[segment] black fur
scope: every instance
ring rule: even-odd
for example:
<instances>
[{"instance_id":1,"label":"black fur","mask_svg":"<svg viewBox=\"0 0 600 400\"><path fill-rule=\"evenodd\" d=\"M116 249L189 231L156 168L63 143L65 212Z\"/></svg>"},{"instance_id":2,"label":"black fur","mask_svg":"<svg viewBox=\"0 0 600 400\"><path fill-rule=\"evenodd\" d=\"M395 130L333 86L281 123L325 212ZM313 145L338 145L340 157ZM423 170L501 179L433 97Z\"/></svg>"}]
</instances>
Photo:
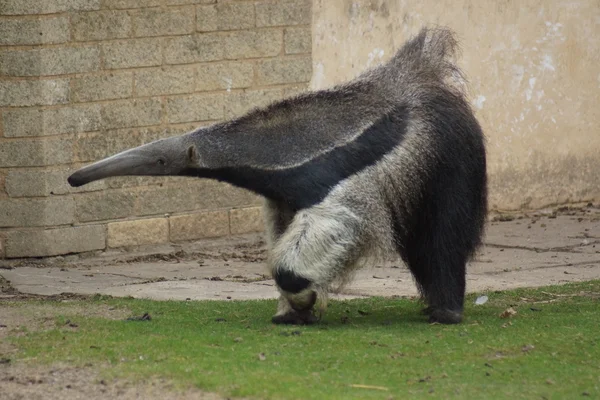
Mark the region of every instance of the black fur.
<instances>
[{"instance_id":1,"label":"black fur","mask_svg":"<svg viewBox=\"0 0 600 400\"><path fill-rule=\"evenodd\" d=\"M260 195L285 204L295 210L299 210L310 207L321 202L338 183L380 160L383 156L395 148L403 139L406 129L406 123L409 117L407 107L398 107L377 121L352 141L334 149L298 166L281 169L264 169L247 166L229 167L213 169L191 168L182 171L182 175L212 178L230 183L243 188L251 190Z\"/></svg>"},{"instance_id":2,"label":"black fur","mask_svg":"<svg viewBox=\"0 0 600 400\"><path fill-rule=\"evenodd\" d=\"M480 244L487 212L487 192L486 161L483 134L479 125L464 100L445 90L431 95L425 105L436 137L426 169L422 169L419 201L410 205L411 212L401 209L389 202L392 213L392 222L398 251L410 269L428 306L430 321L444 323L456 323L461 322L465 290L466 262Z\"/></svg>"},{"instance_id":3,"label":"black fur","mask_svg":"<svg viewBox=\"0 0 600 400\"><path fill-rule=\"evenodd\" d=\"M284 268L276 268L274 274L274 278L278 286L282 289L290 293L296 294L306 289L311 285L311 281L296 274L292 271L288 269Z\"/></svg>"}]
</instances>

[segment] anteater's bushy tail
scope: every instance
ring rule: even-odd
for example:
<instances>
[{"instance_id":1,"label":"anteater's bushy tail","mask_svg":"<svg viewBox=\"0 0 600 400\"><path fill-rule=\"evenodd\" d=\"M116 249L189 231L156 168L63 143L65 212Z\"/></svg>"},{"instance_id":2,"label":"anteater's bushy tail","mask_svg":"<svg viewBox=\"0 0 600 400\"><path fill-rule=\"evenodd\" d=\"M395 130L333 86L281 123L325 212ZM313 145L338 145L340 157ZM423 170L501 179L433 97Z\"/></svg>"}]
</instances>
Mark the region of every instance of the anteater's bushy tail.
<instances>
[{"instance_id":1,"label":"anteater's bushy tail","mask_svg":"<svg viewBox=\"0 0 600 400\"><path fill-rule=\"evenodd\" d=\"M431 82L435 81L448 83L448 79L453 80L458 79L464 82L464 76L458 67L454 62L454 58L458 55L459 49L459 44L453 31L447 28L437 27L435 28L423 28L416 36L411 39L393 56L388 65L399 73L408 75L414 78Z\"/></svg>"}]
</instances>

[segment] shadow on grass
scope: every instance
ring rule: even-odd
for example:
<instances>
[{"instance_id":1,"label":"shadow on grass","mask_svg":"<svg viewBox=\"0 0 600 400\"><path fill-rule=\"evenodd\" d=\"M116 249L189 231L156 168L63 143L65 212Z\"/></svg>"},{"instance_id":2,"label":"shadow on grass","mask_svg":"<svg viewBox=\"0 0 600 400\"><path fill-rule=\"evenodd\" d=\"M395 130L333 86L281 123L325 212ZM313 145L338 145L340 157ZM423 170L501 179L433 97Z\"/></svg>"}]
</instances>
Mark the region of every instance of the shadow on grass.
<instances>
[{"instance_id":1,"label":"shadow on grass","mask_svg":"<svg viewBox=\"0 0 600 400\"><path fill-rule=\"evenodd\" d=\"M380 327L382 326L397 329L409 326L422 326L428 324L428 317L422 311L424 307L423 303L411 300L408 304L406 299L399 300L398 305L389 305L390 300L381 298L373 298L365 300L335 301L331 301L321 320L313 326L335 329Z\"/></svg>"}]
</instances>

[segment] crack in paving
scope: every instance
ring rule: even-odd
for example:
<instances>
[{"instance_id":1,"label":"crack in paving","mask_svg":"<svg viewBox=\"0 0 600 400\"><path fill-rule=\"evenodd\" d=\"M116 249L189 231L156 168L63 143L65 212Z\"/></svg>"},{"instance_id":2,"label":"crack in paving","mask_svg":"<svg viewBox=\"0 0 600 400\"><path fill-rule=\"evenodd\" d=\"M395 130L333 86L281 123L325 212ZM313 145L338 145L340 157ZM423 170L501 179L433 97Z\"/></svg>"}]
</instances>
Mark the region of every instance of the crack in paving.
<instances>
[{"instance_id":1,"label":"crack in paving","mask_svg":"<svg viewBox=\"0 0 600 400\"><path fill-rule=\"evenodd\" d=\"M586 247L592 245L600 244L600 240L598 241L590 242L584 245L580 244L569 246L546 248L533 247L513 245L505 245L494 243L485 243L485 246L493 248L504 249L510 249L531 251L533 252L540 253L555 252L562 253L581 254L581 252L575 251L573 249ZM600 253L600 249L595 252Z\"/></svg>"},{"instance_id":2,"label":"crack in paving","mask_svg":"<svg viewBox=\"0 0 600 400\"><path fill-rule=\"evenodd\" d=\"M536 267L511 269L498 271L494 271L484 272L471 275L473 276L493 276L516 272L533 271L539 270L556 268L575 267L581 267L586 266L595 267L600 265L600 260L588 260L586 261L569 263L559 264L545 265ZM571 274L576 274L574 273L568 273Z\"/></svg>"},{"instance_id":3,"label":"crack in paving","mask_svg":"<svg viewBox=\"0 0 600 400\"><path fill-rule=\"evenodd\" d=\"M123 277L131 279L139 279L137 280L145 279L145 278L137 276L133 276L125 274L116 273L108 272L96 272L92 274L83 275L92 277L95 275L103 275L116 276Z\"/></svg>"},{"instance_id":4,"label":"crack in paving","mask_svg":"<svg viewBox=\"0 0 600 400\"><path fill-rule=\"evenodd\" d=\"M173 280L167 279L163 277L158 277L160 278L153 278L145 280L139 282L135 282L120 284L114 285L114 287L121 287L137 285L149 284L159 282L167 282L176 281L178 280ZM139 278L134 278L137 279Z\"/></svg>"},{"instance_id":5,"label":"crack in paving","mask_svg":"<svg viewBox=\"0 0 600 400\"><path fill-rule=\"evenodd\" d=\"M177 263L184 261L202 261L203 259L220 260L226 262L230 260L236 260L250 262L262 262L266 260L266 249L252 249L252 251L249 250L241 254L233 252L223 252L221 251L213 253L205 252L187 252L183 250L174 251L169 253L157 253L140 256L128 257L124 259L114 261L115 264L126 264L144 262L166 262L173 261Z\"/></svg>"}]
</instances>

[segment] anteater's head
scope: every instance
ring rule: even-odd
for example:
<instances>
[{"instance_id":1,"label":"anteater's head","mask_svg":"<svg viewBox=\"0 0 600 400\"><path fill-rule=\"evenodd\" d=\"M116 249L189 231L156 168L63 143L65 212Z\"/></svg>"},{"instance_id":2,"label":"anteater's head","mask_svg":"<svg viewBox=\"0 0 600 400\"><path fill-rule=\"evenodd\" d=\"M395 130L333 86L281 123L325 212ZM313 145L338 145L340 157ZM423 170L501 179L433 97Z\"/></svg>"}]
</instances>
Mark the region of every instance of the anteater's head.
<instances>
[{"instance_id":1,"label":"anteater's head","mask_svg":"<svg viewBox=\"0 0 600 400\"><path fill-rule=\"evenodd\" d=\"M188 135L160 140L122 152L82 168L73 173L68 179L70 185L76 187L98 180L110 177L121 176L171 176L182 175L187 170L197 164L197 153L195 145L191 141Z\"/></svg>"}]
</instances>

